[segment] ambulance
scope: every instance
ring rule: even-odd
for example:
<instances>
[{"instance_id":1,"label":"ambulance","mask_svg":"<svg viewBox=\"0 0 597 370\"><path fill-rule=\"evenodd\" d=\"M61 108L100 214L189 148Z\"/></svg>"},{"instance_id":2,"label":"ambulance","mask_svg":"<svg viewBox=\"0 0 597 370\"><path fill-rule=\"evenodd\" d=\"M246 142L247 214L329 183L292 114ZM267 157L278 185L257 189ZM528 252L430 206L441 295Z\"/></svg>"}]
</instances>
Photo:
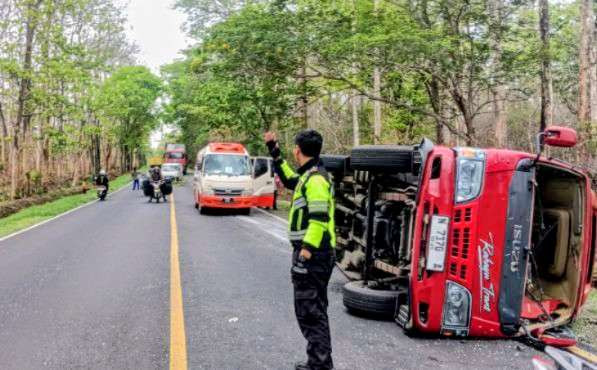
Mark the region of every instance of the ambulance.
<instances>
[{"instance_id":1,"label":"ambulance","mask_svg":"<svg viewBox=\"0 0 597 370\"><path fill-rule=\"evenodd\" d=\"M236 209L248 215L252 207L273 207L275 186L272 159L265 157L251 157L245 147L241 143L221 142L213 142L204 147L197 153L193 186L195 208L203 215L207 210L216 208L231 209Z\"/></svg>"}]
</instances>

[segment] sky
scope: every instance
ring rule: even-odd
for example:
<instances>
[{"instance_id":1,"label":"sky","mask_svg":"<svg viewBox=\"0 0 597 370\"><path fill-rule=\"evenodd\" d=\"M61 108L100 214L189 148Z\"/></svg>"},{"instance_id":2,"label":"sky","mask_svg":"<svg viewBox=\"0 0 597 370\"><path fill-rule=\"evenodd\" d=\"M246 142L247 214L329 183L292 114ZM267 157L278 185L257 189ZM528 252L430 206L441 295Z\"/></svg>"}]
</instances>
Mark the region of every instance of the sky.
<instances>
[{"instance_id":1,"label":"sky","mask_svg":"<svg viewBox=\"0 0 597 370\"><path fill-rule=\"evenodd\" d=\"M127 10L129 23L127 29L128 38L137 44L140 49L137 59L139 63L150 68L155 74L159 74L159 66L169 63L175 59L182 58L180 51L190 45L191 41L181 29L185 16L181 13L172 9L173 0L128 0ZM171 130L171 126L164 126L151 134L151 146L156 149L162 136L162 132L167 132Z\"/></svg>"},{"instance_id":2,"label":"sky","mask_svg":"<svg viewBox=\"0 0 597 370\"><path fill-rule=\"evenodd\" d=\"M127 9L129 22L127 32L130 40L134 41L140 48L138 59L139 63L150 67L154 73L159 73L160 66L182 56L179 52L191 43L181 28L186 16L172 8L173 0L129 0Z\"/></svg>"}]
</instances>

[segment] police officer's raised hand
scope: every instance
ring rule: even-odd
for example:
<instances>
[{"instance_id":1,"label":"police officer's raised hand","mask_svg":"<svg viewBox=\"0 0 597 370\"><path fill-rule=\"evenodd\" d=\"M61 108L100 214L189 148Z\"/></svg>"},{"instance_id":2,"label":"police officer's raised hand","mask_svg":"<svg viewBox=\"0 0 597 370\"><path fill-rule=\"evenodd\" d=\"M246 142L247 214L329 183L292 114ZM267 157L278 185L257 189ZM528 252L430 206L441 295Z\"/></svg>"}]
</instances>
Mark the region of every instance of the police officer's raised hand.
<instances>
[{"instance_id":1,"label":"police officer's raised hand","mask_svg":"<svg viewBox=\"0 0 597 370\"><path fill-rule=\"evenodd\" d=\"M277 141L276 134L273 132L269 131L264 134L264 140L268 148L270 154L274 160L277 160L280 156L281 153Z\"/></svg>"},{"instance_id":2,"label":"police officer's raised hand","mask_svg":"<svg viewBox=\"0 0 597 370\"><path fill-rule=\"evenodd\" d=\"M275 132L274 132L269 131L264 134L264 140L266 143L273 142L277 141L276 135Z\"/></svg>"}]
</instances>

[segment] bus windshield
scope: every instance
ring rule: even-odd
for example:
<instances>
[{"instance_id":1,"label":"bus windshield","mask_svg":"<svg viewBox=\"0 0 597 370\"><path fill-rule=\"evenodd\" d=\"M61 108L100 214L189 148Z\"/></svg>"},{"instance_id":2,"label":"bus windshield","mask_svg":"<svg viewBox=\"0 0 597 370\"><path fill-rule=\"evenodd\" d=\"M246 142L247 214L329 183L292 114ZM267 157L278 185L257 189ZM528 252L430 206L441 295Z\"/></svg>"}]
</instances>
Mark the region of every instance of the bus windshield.
<instances>
[{"instance_id":1,"label":"bus windshield","mask_svg":"<svg viewBox=\"0 0 597 370\"><path fill-rule=\"evenodd\" d=\"M250 170L249 157L242 155L214 154L208 154L204 160L204 171L205 175L215 175L238 176L243 176L250 175Z\"/></svg>"}]
</instances>

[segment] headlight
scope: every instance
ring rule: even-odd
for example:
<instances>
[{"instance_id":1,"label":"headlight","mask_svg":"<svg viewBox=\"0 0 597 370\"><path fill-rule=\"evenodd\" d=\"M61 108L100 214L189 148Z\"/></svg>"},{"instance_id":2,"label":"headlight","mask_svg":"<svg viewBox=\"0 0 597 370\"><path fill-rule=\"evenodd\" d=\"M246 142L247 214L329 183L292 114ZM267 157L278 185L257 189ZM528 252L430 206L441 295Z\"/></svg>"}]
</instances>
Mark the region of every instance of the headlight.
<instances>
[{"instance_id":1,"label":"headlight","mask_svg":"<svg viewBox=\"0 0 597 370\"><path fill-rule=\"evenodd\" d=\"M479 195L483 181L485 158L485 154L482 150L467 148L457 148L457 172L456 181L455 202L458 203L466 202L475 198Z\"/></svg>"},{"instance_id":2,"label":"headlight","mask_svg":"<svg viewBox=\"0 0 597 370\"><path fill-rule=\"evenodd\" d=\"M207 185L203 187L203 195L214 195L214 192L211 186Z\"/></svg>"},{"instance_id":3,"label":"headlight","mask_svg":"<svg viewBox=\"0 0 597 370\"><path fill-rule=\"evenodd\" d=\"M241 194L243 195L241 196L250 196L254 195L254 190L251 188L247 188L249 189L244 189Z\"/></svg>"},{"instance_id":4,"label":"headlight","mask_svg":"<svg viewBox=\"0 0 597 370\"><path fill-rule=\"evenodd\" d=\"M443 317L442 330L449 330L453 331L458 335L467 335L470 320L471 302L471 294L466 288L452 281L447 281L446 286L444 307L443 310Z\"/></svg>"}]
</instances>

